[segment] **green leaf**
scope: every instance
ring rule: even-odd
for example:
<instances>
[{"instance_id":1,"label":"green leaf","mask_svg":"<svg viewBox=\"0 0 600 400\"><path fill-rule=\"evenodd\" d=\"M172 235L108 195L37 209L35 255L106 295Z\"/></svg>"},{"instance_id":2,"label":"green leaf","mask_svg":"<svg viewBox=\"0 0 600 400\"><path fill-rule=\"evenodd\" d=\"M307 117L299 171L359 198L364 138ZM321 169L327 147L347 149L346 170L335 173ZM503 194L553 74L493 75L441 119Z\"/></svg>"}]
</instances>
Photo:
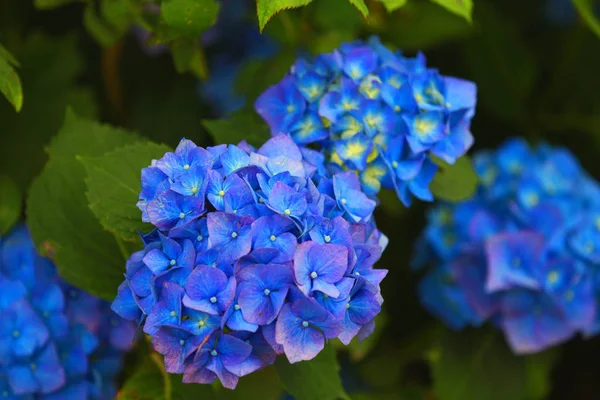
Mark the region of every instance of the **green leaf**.
<instances>
[{"instance_id":1,"label":"green leaf","mask_svg":"<svg viewBox=\"0 0 600 400\"><path fill-rule=\"evenodd\" d=\"M492 400L523 399L525 395L525 368L523 358L513 354L506 344L502 335L494 330L473 330L456 333L445 330L441 336L439 345L432 363L433 386L439 400Z\"/></svg>"},{"instance_id":2,"label":"green leaf","mask_svg":"<svg viewBox=\"0 0 600 400\"><path fill-rule=\"evenodd\" d=\"M168 374L164 369L164 364L161 356L156 353L151 353L141 360L138 368L133 374L124 384L119 393L118 398L124 400L138 400L142 399L163 400L214 400L215 396L211 385L197 384L186 384L181 382L181 375Z\"/></svg>"},{"instance_id":3,"label":"green leaf","mask_svg":"<svg viewBox=\"0 0 600 400\"><path fill-rule=\"evenodd\" d=\"M284 388L297 400L328 400L349 399L343 388L339 374L339 365L337 361L335 351L331 345L328 345L313 359L309 361L303 361L298 363L290 364L285 357L279 357L275 364L275 368Z\"/></svg>"},{"instance_id":4,"label":"green leaf","mask_svg":"<svg viewBox=\"0 0 600 400\"><path fill-rule=\"evenodd\" d=\"M243 140L254 146L259 147L270 138L270 131L267 125L258 120L254 115L239 112L226 119L218 120L206 120L202 122L206 128L211 134L216 144L236 144Z\"/></svg>"},{"instance_id":5,"label":"green leaf","mask_svg":"<svg viewBox=\"0 0 600 400\"><path fill-rule=\"evenodd\" d=\"M183 37L173 41L171 48L176 71L181 74L189 71L193 73L198 77L202 79L206 78L208 74L206 62L202 49L199 45L197 38Z\"/></svg>"},{"instance_id":6,"label":"green leaf","mask_svg":"<svg viewBox=\"0 0 600 400\"><path fill-rule=\"evenodd\" d=\"M35 0L34 3L36 8L41 9L52 9L60 7L71 3L80 2L84 2L87 0Z\"/></svg>"},{"instance_id":7,"label":"green leaf","mask_svg":"<svg viewBox=\"0 0 600 400\"><path fill-rule=\"evenodd\" d=\"M454 165L450 165L438 159L433 160L440 168L431 183L430 190L436 198L453 202L457 202L465 200L471 197L475 192L478 182L478 178L472 167L470 158L465 155L457 160Z\"/></svg>"},{"instance_id":8,"label":"green leaf","mask_svg":"<svg viewBox=\"0 0 600 400\"><path fill-rule=\"evenodd\" d=\"M4 59L5 60L11 65L14 67L20 67L20 64L16 58L1 44L0 45L0 59Z\"/></svg>"},{"instance_id":9,"label":"green leaf","mask_svg":"<svg viewBox=\"0 0 600 400\"><path fill-rule=\"evenodd\" d=\"M113 299L122 280L127 255L122 246L111 233L105 231L88 206L85 181L86 175L83 165L76 160L76 156L99 156L115 148L134 143L140 139L137 135L78 117L68 109L62 129L48 148L50 159L39 177L32 183L27 200L27 223L36 246L55 261L60 275L71 284L108 300Z\"/></svg>"},{"instance_id":10,"label":"green leaf","mask_svg":"<svg viewBox=\"0 0 600 400\"><path fill-rule=\"evenodd\" d=\"M386 8L388 12L392 12L404 6L407 2L407 0L378 0L383 3Z\"/></svg>"},{"instance_id":11,"label":"green leaf","mask_svg":"<svg viewBox=\"0 0 600 400\"><path fill-rule=\"evenodd\" d=\"M472 19L473 0L430 0L442 6L451 12L456 14L464 18L471 23Z\"/></svg>"},{"instance_id":12,"label":"green leaf","mask_svg":"<svg viewBox=\"0 0 600 400\"><path fill-rule=\"evenodd\" d=\"M588 26L596 36L600 37L600 19L595 15L594 8L598 3L593 0L571 0L578 11L581 17Z\"/></svg>"},{"instance_id":13,"label":"green leaf","mask_svg":"<svg viewBox=\"0 0 600 400\"><path fill-rule=\"evenodd\" d=\"M23 91L20 79L16 71L7 59L0 57L0 91L13 106L18 113L21 109L23 104Z\"/></svg>"},{"instance_id":14,"label":"green leaf","mask_svg":"<svg viewBox=\"0 0 600 400\"><path fill-rule=\"evenodd\" d=\"M84 10L83 19L84 25L88 32L92 36L104 47L108 47L118 41L121 35L119 33L116 28L106 22L101 16L97 14L96 10L93 4L89 4Z\"/></svg>"},{"instance_id":15,"label":"green leaf","mask_svg":"<svg viewBox=\"0 0 600 400\"><path fill-rule=\"evenodd\" d=\"M459 16L448 12L442 8L428 1L414 1L408 3L398 11L388 16L388 22L385 30L381 34L384 41L392 44L403 50L419 50L436 46L461 39L473 32L473 26Z\"/></svg>"},{"instance_id":16,"label":"green leaf","mask_svg":"<svg viewBox=\"0 0 600 400\"><path fill-rule=\"evenodd\" d=\"M350 4L348 0L319 0L314 3L314 12L313 16L315 24L322 28L329 30L331 34L340 34L339 30L356 32L364 21L354 7ZM319 43L309 43L312 45L319 45ZM321 37L320 39L314 42L321 42Z\"/></svg>"},{"instance_id":17,"label":"green leaf","mask_svg":"<svg viewBox=\"0 0 600 400\"><path fill-rule=\"evenodd\" d=\"M138 6L135 0L103 0L101 4L101 9L102 15L110 26L117 32L118 37L122 37L133 23L136 17L141 11L141 7Z\"/></svg>"},{"instance_id":18,"label":"green leaf","mask_svg":"<svg viewBox=\"0 0 600 400\"><path fill-rule=\"evenodd\" d=\"M267 23L275 14L283 10L305 6L312 2L312 0L257 0L257 13L261 32L265 27Z\"/></svg>"},{"instance_id":19,"label":"green leaf","mask_svg":"<svg viewBox=\"0 0 600 400\"><path fill-rule=\"evenodd\" d=\"M386 313L382 312L375 318L375 330L369 337L362 341L359 341L358 338L354 338L351 343L347 346L347 350L349 351L351 359L356 362L360 361L366 357L376 345L382 333L382 331L389 321Z\"/></svg>"},{"instance_id":20,"label":"green leaf","mask_svg":"<svg viewBox=\"0 0 600 400\"><path fill-rule=\"evenodd\" d=\"M348 0L351 4L355 6L366 19L368 17L369 11L364 1L365 0Z\"/></svg>"},{"instance_id":21,"label":"green leaf","mask_svg":"<svg viewBox=\"0 0 600 400\"><path fill-rule=\"evenodd\" d=\"M105 229L127 241L136 241L139 237L138 232L146 233L152 230L152 226L141 221L141 213L136 205L139 196L140 188L141 170L149 165L153 159L159 159L167 152L172 151L167 145L160 145L150 142L140 142L135 144L122 147L98 157L78 157L79 161L84 165L87 175L86 183L89 206Z\"/></svg>"},{"instance_id":22,"label":"green leaf","mask_svg":"<svg viewBox=\"0 0 600 400\"><path fill-rule=\"evenodd\" d=\"M558 358L560 351L560 347L555 347L542 352L525 356L524 360L527 380L526 383L527 400L539 400L546 399L551 389L550 375L553 367Z\"/></svg>"},{"instance_id":23,"label":"green leaf","mask_svg":"<svg viewBox=\"0 0 600 400\"><path fill-rule=\"evenodd\" d=\"M182 34L193 36L199 35L216 22L219 9L219 3L214 0L163 0L161 6L161 13L168 26L174 30Z\"/></svg>"},{"instance_id":24,"label":"green leaf","mask_svg":"<svg viewBox=\"0 0 600 400\"><path fill-rule=\"evenodd\" d=\"M235 390L223 390L219 391L216 397L219 400L247 400L251 399L270 400L278 400L282 398L283 388L279 381L275 367L270 366L240 378L239 382Z\"/></svg>"},{"instance_id":25,"label":"green leaf","mask_svg":"<svg viewBox=\"0 0 600 400\"><path fill-rule=\"evenodd\" d=\"M20 191L16 184L8 177L0 174L0 237L7 233L10 229L18 220L21 214L22 200Z\"/></svg>"},{"instance_id":26,"label":"green leaf","mask_svg":"<svg viewBox=\"0 0 600 400\"><path fill-rule=\"evenodd\" d=\"M490 113L499 118L513 122L520 122L521 118L528 118L527 112L528 108L527 101L533 90L535 84L537 72L536 59L517 29L513 20L505 17L497 11L491 2L480 2L476 8L474 18L477 31L466 44L465 64L470 70L470 77L478 84L478 108L484 108Z\"/></svg>"},{"instance_id":27,"label":"green leaf","mask_svg":"<svg viewBox=\"0 0 600 400\"><path fill-rule=\"evenodd\" d=\"M95 117L97 110L95 104L95 94L90 87L81 84L81 75L84 69L83 52L79 52L77 36L73 35L51 37L37 33L32 33L26 39L21 47L13 51L22 64L20 71L26 100L20 113L16 113L13 107L8 102L0 101L0 119L3 133L0 148L0 170L7 172L24 193L33 179L38 176L47 160L47 154L43 151L51 137L57 133L64 119L66 106L72 104L75 111L81 116Z\"/></svg>"}]
</instances>

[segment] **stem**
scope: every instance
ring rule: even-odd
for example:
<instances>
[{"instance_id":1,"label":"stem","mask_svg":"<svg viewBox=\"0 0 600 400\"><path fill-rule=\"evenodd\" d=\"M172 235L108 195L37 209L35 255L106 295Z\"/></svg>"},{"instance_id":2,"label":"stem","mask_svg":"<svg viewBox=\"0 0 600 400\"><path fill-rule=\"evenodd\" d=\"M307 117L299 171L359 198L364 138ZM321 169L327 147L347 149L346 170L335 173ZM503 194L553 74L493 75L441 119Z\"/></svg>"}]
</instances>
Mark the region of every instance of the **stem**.
<instances>
[{"instance_id":1,"label":"stem","mask_svg":"<svg viewBox=\"0 0 600 400\"><path fill-rule=\"evenodd\" d=\"M159 370L163 378L164 384L165 400L172 400L172 387L171 380L169 375L165 370L163 361L157 353L153 352L150 357Z\"/></svg>"}]
</instances>

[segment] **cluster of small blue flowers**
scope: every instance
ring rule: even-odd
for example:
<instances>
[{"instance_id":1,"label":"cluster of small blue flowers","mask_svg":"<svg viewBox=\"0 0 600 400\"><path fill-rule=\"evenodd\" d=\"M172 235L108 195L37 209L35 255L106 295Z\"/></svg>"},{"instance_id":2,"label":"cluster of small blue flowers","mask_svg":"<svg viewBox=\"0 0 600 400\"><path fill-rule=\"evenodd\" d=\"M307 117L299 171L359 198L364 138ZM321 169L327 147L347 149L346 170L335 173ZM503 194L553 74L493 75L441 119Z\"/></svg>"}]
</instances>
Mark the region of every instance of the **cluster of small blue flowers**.
<instances>
[{"instance_id":1,"label":"cluster of small blue flowers","mask_svg":"<svg viewBox=\"0 0 600 400\"><path fill-rule=\"evenodd\" d=\"M166 370L170 373L184 373L183 382L209 383L218 378L225 388L235 388L240 377L273 363L277 354L285 353L290 362L312 359L322 350L326 341L337 337L347 345L357 334L360 339L368 336L374 328L373 318L380 312L382 301L379 284L388 271L373 269L388 240L377 230L372 215L375 205L360 189L358 178L353 172L326 175L322 154L309 149L300 149L288 136L280 135L268 140L258 151L245 143L202 148L184 138L174 153L169 153L142 171L142 189L138 205L145 220L158 228L144 237L145 249L133 254L127 264L126 276L112 308L125 319L138 321L152 338L153 347L165 357Z\"/></svg>"},{"instance_id":2,"label":"cluster of small blue flowers","mask_svg":"<svg viewBox=\"0 0 600 400\"><path fill-rule=\"evenodd\" d=\"M114 380L120 369L124 353L130 348L135 330L135 325L118 317L111 311L108 303L72 287L60 280L51 261L37 254L28 232L24 226L18 226L6 237L0 238L0 344L0 399L37 399L52 400L67 399L82 400L86 399L105 400L113 399L116 394Z\"/></svg>"},{"instance_id":3,"label":"cluster of small blue flowers","mask_svg":"<svg viewBox=\"0 0 600 400\"><path fill-rule=\"evenodd\" d=\"M503 331L515 353L537 352L567 340L579 332L589 336L600 331L600 317L597 312L600 292L598 263L600 259L600 186L586 174L568 150L544 145L532 148L519 138L508 141L495 152L481 152L473 159L481 182L476 195L470 200L455 205L441 205L432 210L414 261L416 266L430 265L434 268L423 278L419 288L421 300L425 307L452 328L460 329L468 325L478 326L488 319Z\"/></svg>"},{"instance_id":4,"label":"cluster of small blue flowers","mask_svg":"<svg viewBox=\"0 0 600 400\"><path fill-rule=\"evenodd\" d=\"M382 45L377 37L373 37L367 42L358 41L341 45L339 50L317 56L312 62L300 59L293 65L290 72L282 81L266 90L256 101L255 108L270 126L272 134L285 133L300 145L316 143L328 157L328 165L333 171L352 170L359 173L363 189L369 195L376 195L381 188L395 189L401 201L408 206L413 196L426 201L434 200L429 185L437 170L430 156L436 156L452 164L471 147L473 140L470 130L470 121L474 115L476 102L476 87L474 83L450 77L441 76L437 70L426 68L425 57L420 53L414 58L406 58L399 52L393 52Z\"/></svg>"}]
</instances>

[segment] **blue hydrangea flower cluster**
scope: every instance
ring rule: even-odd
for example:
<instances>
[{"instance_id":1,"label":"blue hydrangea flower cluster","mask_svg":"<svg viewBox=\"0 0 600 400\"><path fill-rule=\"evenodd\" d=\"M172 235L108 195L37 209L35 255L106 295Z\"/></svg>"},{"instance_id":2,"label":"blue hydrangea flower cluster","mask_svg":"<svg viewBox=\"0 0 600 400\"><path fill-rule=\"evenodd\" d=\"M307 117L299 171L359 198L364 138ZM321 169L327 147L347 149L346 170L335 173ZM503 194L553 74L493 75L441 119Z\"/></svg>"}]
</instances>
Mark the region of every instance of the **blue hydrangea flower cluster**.
<instances>
[{"instance_id":1,"label":"blue hydrangea flower cluster","mask_svg":"<svg viewBox=\"0 0 600 400\"><path fill-rule=\"evenodd\" d=\"M120 318L111 311L108 303L68 285L57 276L55 267L51 261L38 255L27 230L24 226L18 226L7 236L0 239L0 344L0 398L17 400L34 399L55 400L68 399L81 400L85 399L104 400L114 399L116 393L115 378L121 369L124 353L130 348L135 330L135 325Z\"/></svg>"},{"instance_id":2,"label":"blue hydrangea flower cluster","mask_svg":"<svg viewBox=\"0 0 600 400\"><path fill-rule=\"evenodd\" d=\"M309 149L301 149L286 135L278 135L257 150L244 143L202 148L183 138L175 152L167 154L142 171L142 189L138 205L144 221L150 222L158 228L144 237L145 248L130 257L125 278L112 308L125 319L138 321L152 338L153 348L164 355L166 371L183 375L184 383L210 383L218 378L225 388L235 388L240 377L273 363L277 354L285 353L290 362L313 359L323 348L326 341L337 337L347 345L357 334L360 339L368 336L374 328L374 317L380 312L382 301L379 285L388 271L373 269L388 240L376 228L372 215L375 205L360 189L358 177L352 172L327 175L321 154Z\"/></svg>"},{"instance_id":3,"label":"blue hydrangea flower cluster","mask_svg":"<svg viewBox=\"0 0 600 400\"><path fill-rule=\"evenodd\" d=\"M284 79L264 92L255 102L255 109L270 126L273 135L285 133L300 145L318 145L327 157L328 167L335 171L357 171L363 188L368 195L376 195L381 188L395 189L401 201L408 206L413 196L426 201L434 200L428 187L438 168L431 159L432 155L452 164L471 147L473 140L470 130L470 122L475 113L476 87L472 82L440 75L436 69L427 69L424 55L420 53L414 58L406 58L399 52L393 52L382 45L376 36L366 42L358 41L342 45L338 50L317 56L313 61L299 59Z\"/></svg>"},{"instance_id":4,"label":"blue hydrangea flower cluster","mask_svg":"<svg viewBox=\"0 0 600 400\"><path fill-rule=\"evenodd\" d=\"M452 328L459 329L469 325L477 326L488 320L502 330L515 353L537 352L567 340L579 332L589 337L600 331L600 316L597 312L600 292L598 263L600 259L600 185L586 174L568 150L543 144L531 149L522 139L508 141L495 152L480 152L474 159L476 170L480 178L480 185L473 199L461 203L440 205L431 211L414 260L416 266L433 266L419 285L420 298L425 307Z\"/></svg>"}]
</instances>

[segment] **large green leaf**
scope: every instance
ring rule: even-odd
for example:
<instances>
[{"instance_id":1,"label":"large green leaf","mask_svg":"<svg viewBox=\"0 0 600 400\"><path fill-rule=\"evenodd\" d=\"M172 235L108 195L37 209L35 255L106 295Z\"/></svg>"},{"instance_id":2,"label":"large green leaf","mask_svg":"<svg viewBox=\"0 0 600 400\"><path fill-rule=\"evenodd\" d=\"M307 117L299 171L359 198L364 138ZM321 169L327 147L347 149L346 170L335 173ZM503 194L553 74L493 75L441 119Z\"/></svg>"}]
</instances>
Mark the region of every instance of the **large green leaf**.
<instances>
[{"instance_id":1,"label":"large green leaf","mask_svg":"<svg viewBox=\"0 0 600 400\"><path fill-rule=\"evenodd\" d=\"M339 365L337 361L334 348L329 344L313 360L290 364L285 357L279 357L275 365L279 377L285 389L289 393L297 400L328 400L349 399L343 388L339 374Z\"/></svg>"},{"instance_id":2,"label":"large green leaf","mask_svg":"<svg viewBox=\"0 0 600 400\"><path fill-rule=\"evenodd\" d=\"M21 110L23 103L23 91L20 79L16 71L13 66L14 57L2 47L0 54L0 91L13 106L17 112Z\"/></svg>"},{"instance_id":3,"label":"large green leaf","mask_svg":"<svg viewBox=\"0 0 600 400\"><path fill-rule=\"evenodd\" d=\"M243 140L254 146L259 147L270 138L270 131L267 125L257 120L254 115L243 113L237 113L226 119L218 120L206 120L202 122L206 128L211 134L216 144L236 144Z\"/></svg>"},{"instance_id":4,"label":"large green leaf","mask_svg":"<svg viewBox=\"0 0 600 400\"><path fill-rule=\"evenodd\" d=\"M600 20L595 13L594 7L599 4L594 0L572 0L572 1L582 18L595 35L600 38Z\"/></svg>"},{"instance_id":5,"label":"large green leaf","mask_svg":"<svg viewBox=\"0 0 600 400\"><path fill-rule=\"evenodd\" d=\"M8 177L0 174L0 236L5 235L18 220L21 214L22 200L21 194L19 189L13 181Z\"/></svg>"},{"instance_id":6,"label":"large green leaf","mask_svg":"<svg viewBox=\"0 0 600 400\"><path fill-rule=\"evenodd\" d=\"M105 229L127 241L136 241L139 237L138 232L148 232L152 230L152 226L141 221L141 214L136 205L139 196L140 188L141 170L149 165L153 159L161 158L165 153L171 150L167 145L160 145L150 142L142 142L122 147L98 157L78 157L86 169L87 175L86 181L89 206Z\"/></svg>"},{"instance_id":7,"label":"large green leaf","mask_svg":"<svg viewBox=\"0 0 600 400\"><path fill-rule=\"evenodd\" d=\"M257 12L260 29L262 31L269 20L277 13L281 11L286 9L295 8L308 5L313 0L257 0Z\"/></svg>"},{"instance_id":8,"label":"large green leaf","mask_svg":"<svg viewBox=\"0 0 600 400\"><path fill-rule=\"evenodd\" d=\"M216 22L219 9L219 3L214 0L163 0L161 6L161 13L169 28L179 33L191 36L199 35Z\"/></svg>"},{"instance_id":9,"label":"large green leaf","mask_svg":"<svg viewBox=\"0 0 600 400\"><path fill-rule=\"evenodd\" d=\"M506 344L501 334L495 331L478 329L456 333L445 330L441 336L439 346L436 350L432 368L434 388L439 400L494 400L521 399L525 398L525 368L523 358L513 354Z\"/></svg>"},{"instance_id":10,"label":"large green leaf","mask_svg":"<svg viewBox=\"0 0 600 400\"><path fill-rule=\"evenodd\" d=\"M89 207L85 193L86 187L84 180L86 175L83 165L76 160L77 156L99 156L106 152L118 147L137 142L140 137L131 133L83 119L68 111L62 128L48 149L50 160L45 166L41 175L35 180L30 189L27 202L27 221L34 243L55 261L60 275L70 283L105 299L112 299L116 293L116 289L122 280L126 255L122 246L111 233L105 231Z\"/></svg>"},{"instance_id":11,"label":"large green leaf","mask_svg":"<svg viewBox=\"0 0 600 400\"><path fill-rule=\"evenodd\" d=\"M471 23L472 18L473 0L430 0L442 6L448 10L464 18Z\"/></svg>"},{"instance_id":12,"label":"large green leaf","mask_svg":"<svg viewBox=\"0 0 600 400\"><path fill-rule=\"evenodd\" d=\"M475 192L478 182L478 178L473 169L471 163L471 159L467 156L463 156L457 160L454 165L450 165L438 159L434 160L440 168L431 183L430 189L436 198L454 202L465 200L471 197Z\"/></svg>"}]
</instances>

